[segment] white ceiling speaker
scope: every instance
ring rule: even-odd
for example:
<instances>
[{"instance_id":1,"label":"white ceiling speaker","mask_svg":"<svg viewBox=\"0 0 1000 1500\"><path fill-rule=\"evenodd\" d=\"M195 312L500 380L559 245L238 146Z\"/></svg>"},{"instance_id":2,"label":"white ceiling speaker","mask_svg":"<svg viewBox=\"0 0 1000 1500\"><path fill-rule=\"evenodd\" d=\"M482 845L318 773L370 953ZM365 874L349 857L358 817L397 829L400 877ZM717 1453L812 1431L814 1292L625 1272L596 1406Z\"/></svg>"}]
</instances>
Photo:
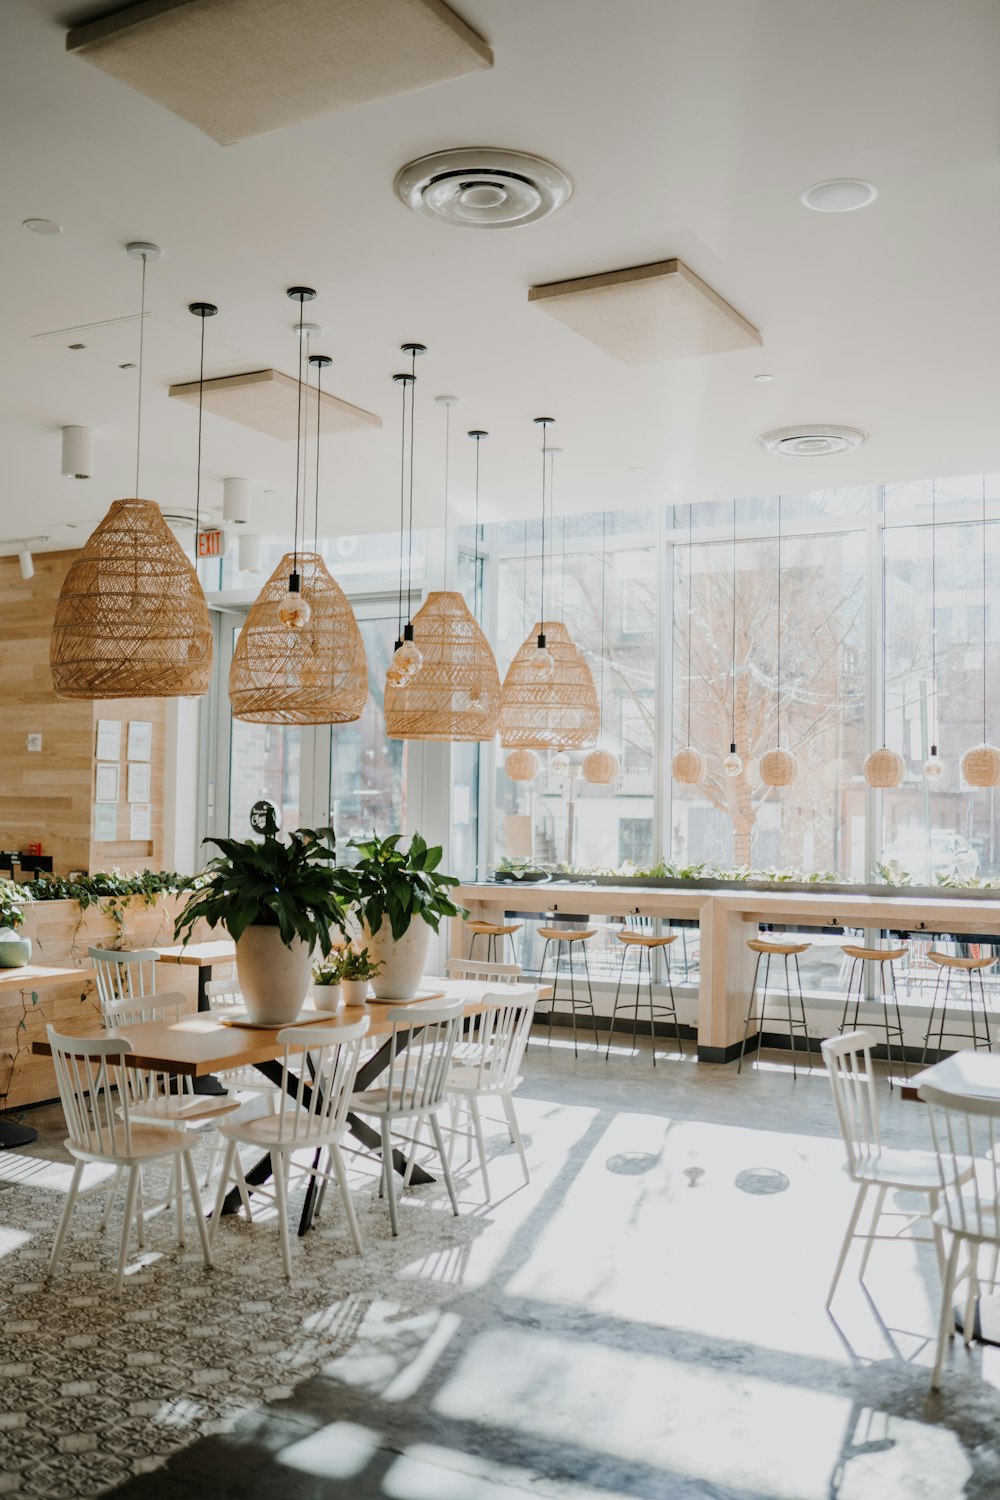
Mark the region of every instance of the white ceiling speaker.
<instances>
[{"instance_id":1,"label":"white ceiling speaker","mask_svg":"<svg viewBox=\"0 0 1000 1500\"><path fill-rule=\"evenodd\" d=\"M244 525L249 523L251 516L251 485L249 479L233 477L223 479L223 514L224 520L236 525Z\"/></svg>"},{"instance_id":2,"label":"white ceiling speaker","mask_svg":"<svg viewBox=\"0 0 1000 1500\"><path fill-rule=\"evenodd\" d=\"M63 426L62 431L62 455L61 472L63 477L81 480L91 478L94 471L94 439L92 429L81 426Z\"/></svg>"},{"instance_id":3,"label":"white ceiling speaker","mask_svg":"<svg viewBox=\"0 0 1000 1500\"><path fill-rule=\"evenodd\" d=\"M799 458L824 457L851 451L862 445L868 436L860 430L852 427L824 424L803 424L774 430L759 436L758 441L769 453Z\"/></svg>"},{"instance_id":4,"label":"white ceiling speaker","mask_svg":"<svg viewBox=\"0 0 1000 1500\"><path fill-rule=\"evenodd\" d=\"M825 213L840 213L854 211L868 206L879 195L876 186L868 180L849 178L825 180L810 186L801 195L801 203L813 211Z\"/></svg>"},{"instance_id":5,"label":"white ceiling speaker","mask_svg":"<svg viewBox=\"0 0 1000 1500\"><path fill-rule=\"evenodd\" d=\"M31 552L26 549L21 549L18 554L19 566L22 579L26 581L30 580L33 576L35 571Z\"/></svg>"},{"instance_id":6,"label":"white ceiling speaker","mask_svg":"<svg viewBox=\"0 0 1000 1500\"><path fill-rule=\"evenodd\" d=\"M238 568L241 573L258 574L262 571L262 540L259 535L241 534L238 539Z\"/></svg>"},{"instance_id":7,"label":"white ceiling speaker","mask_svg":"<svg viewBox=\"0 0 1000 1500\"><path fill-rule=\"evenodd\" d=\"M538 221L559 209L572 195L572 181L559 167L535 155L502 149L479 147L444 150L415 160L401 169L394 184L397 197L414 211L449 224L480 229L515 227Z\"/></svg>"}]
</instances>

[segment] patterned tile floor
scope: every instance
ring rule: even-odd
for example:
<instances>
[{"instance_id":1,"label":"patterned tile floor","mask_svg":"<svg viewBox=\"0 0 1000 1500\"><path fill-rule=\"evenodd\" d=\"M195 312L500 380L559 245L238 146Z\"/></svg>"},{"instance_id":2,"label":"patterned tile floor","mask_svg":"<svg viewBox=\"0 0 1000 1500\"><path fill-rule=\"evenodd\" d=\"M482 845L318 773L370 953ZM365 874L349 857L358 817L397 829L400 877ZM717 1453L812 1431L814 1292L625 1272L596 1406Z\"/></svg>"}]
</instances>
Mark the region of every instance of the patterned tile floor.
<instances>
[{"instance_id":1,"label":"patterned tile floor","mask_svg":"<svg viewBox=\"0 0 1000 1500\"><path fill-rule=\"evenodd\" d=\"M109 1293L116 1232L100 1233L103 1187L95 1168L56 1281L46 1289L41 1278L68 1176L58 1109L32 1112L42 1135L36 1145L0 1155L0 1293L3 1304L0 1494L47 1497L348 1497L352 1500L515 1500L526 1495L584 1500L802 1500L1000 1496L1000 1351L953 1351L942 1397L929 1396L928 1367L935 1298L933 1259L922 1245L877 1246L865 1292L849 1272L832 1321L822 1313L823 1293L850 1199L822 1073L795 1081L782 1065L747 1073L638 1056L573 1053L559 1043L530 1049L520 1111L530 1142L532 1185L523 1189L517 1161L500 1131L492 1137L495 1202L484 1206L478 1174L462 1168L461 1217L455 1220L438 1185L408 1194L396 1242L366 1166L352 1173L367 1256L356 1259L332 1200L317 1230L294 1245L295 1282L283 1282L273 1217L222 1225L211 1272L193 1245L178 1253L169 1214L152 1219L145 1255L135 1254L120 1302ZM924 1143L923 1110L885 1095L886 1133L895 1144Z\"/></svg>"}]
</instances>

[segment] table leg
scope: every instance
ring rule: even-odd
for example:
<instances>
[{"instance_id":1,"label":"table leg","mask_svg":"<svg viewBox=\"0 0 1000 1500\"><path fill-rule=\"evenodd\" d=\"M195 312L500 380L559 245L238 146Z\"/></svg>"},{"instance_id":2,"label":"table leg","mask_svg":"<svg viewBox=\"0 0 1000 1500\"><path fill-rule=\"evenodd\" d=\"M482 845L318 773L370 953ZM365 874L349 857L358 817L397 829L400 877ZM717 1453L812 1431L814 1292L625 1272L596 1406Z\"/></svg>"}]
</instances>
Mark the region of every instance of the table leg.
<instances>
[{"instance_id":1,"label":"table leg","mask_svg":"<svg viewBox=\"0 0 1000 1500\"><path fill-rule=\"evenodd\" d=\"M193 1090L196 1095L225 1096L228 1092L215 1075L207 1075L193 1080ZM212 977L213 970L211 965L200 965L198 969L198 989L197 1008L199 1012L207 1012L210 1008L207 987Z\"/></svg>"}]
</instances>

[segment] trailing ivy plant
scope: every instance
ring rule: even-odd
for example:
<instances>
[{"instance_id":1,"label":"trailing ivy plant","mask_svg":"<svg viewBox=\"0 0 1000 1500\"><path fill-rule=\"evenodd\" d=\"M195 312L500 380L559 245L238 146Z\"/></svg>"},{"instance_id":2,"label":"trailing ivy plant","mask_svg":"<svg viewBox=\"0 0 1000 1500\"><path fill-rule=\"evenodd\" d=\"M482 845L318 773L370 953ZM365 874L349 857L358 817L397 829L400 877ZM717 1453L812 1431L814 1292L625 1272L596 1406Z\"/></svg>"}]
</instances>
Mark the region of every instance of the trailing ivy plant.
<instances>
[{"instance_id":1,"label":"trailing ivy plant","mask_svg":"<svg viewBox=\"0 0 1000 1500\"><path fill-rule=\"evenodd\" d=\"M420 917L437 933L441 917L463 916L465 911L451 900L446 891L460 883L457 877L440 873L437 868L444 854L441 846L429 846L419 833L413 833L406 851L399 848L403 834L393 834L382 841L374 832L369 839L351 839L348 847L357 851L359 857L353 867L338 867L336 878L342 900L374 934L378 931L384 916L388 917L393 939L398 940L404 935L415 917Z\"/></svg>"},{"instance_id":2,"label":"trailing ivy plant","mask_svg":"<svg viewBox=\"0 0 1000 1500\"><path fill-rule=\"evenodd\" d=\"M0 928L16 928L24 922L24 905L32 899L23 885L8 879L0 879Z\"/></svg>"}]
</instances>

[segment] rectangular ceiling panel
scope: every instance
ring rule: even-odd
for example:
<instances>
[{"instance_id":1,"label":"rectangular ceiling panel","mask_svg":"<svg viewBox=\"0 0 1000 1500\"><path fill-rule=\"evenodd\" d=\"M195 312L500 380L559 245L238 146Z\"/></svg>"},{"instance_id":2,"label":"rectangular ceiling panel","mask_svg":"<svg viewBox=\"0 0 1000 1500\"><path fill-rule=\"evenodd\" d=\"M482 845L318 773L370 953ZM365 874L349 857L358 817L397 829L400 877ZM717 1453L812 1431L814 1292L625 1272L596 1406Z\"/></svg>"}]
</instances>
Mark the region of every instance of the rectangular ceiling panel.
<instances>
[{"instance_id":1,"label":"rectangular ceiling panel","mask_svg":"<svg viewBox=\"0 0 1000 1500\"><path fill-rule=\"evenodd\" d=\"M298 414L298 385L297 380L271 368L247 373L215 378L204 382L204 410L284 441L292 441L296 437ZM321 436L383 426L380 417L326 392L321 392ZM198 381L169 386L169 396L197 405L199 393ZM316 397L314 389L308 392L310 431L314 433Z\"/></svg>"}]
</instances>

